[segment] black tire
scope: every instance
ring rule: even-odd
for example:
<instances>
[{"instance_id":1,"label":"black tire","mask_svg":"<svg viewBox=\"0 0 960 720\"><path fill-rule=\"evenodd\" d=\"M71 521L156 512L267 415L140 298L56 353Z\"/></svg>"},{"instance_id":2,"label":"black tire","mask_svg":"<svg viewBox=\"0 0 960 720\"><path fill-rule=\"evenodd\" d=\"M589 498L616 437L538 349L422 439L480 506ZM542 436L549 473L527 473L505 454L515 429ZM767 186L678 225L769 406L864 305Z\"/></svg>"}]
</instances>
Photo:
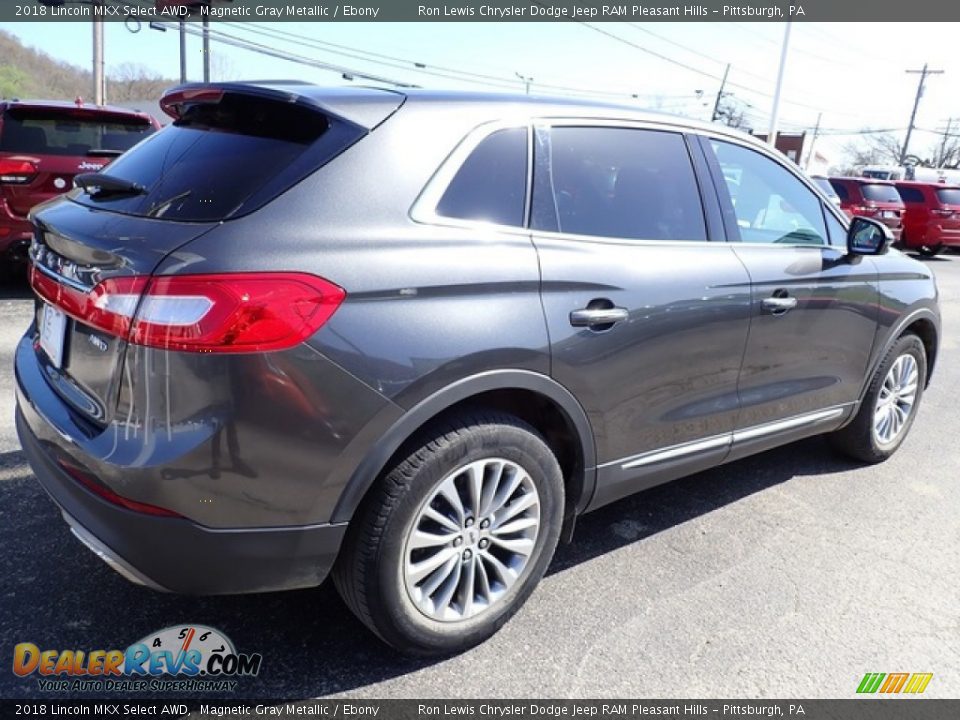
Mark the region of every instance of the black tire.
<instances>
[{"instance_id":1,"label":"black tire","mask_svg":"<svg viewBox=\"0 0 960 720\"><path fill-rule=\"evenodd\" d=\"M937 245L933 246L927 245L923 245L917 248L918 254L924 257L935 257L943 251L944 247L943 245Z\"/></svg>"},{"instance_id":2,"label":"black tire","mask_svg":"<svg viewBox=\"0 0 960 720\"><path fill-rule=\"evenodd\" d=\"M878 463L884 461L894 454L909 433L922 400L927 371L927 361L925 348L919 337L909 333L900 337L889 350L875 371L857 414L851 422L843 428L828 435L831 445L838 451L854 459L869 463ZM901 430L890 443L880 443L874 428L874 417L878 399L886 377L896 360L904 354L911 354L916 362L919 379L914 402Z\"/></svg>"},{"instance_id":3,"label":"black tire","mask_svg":"<svg viewBox=\"0 0 960 720\"><path fill-rule=\"evenodd\" d=\"M428 427L412 441L365 498L352 521L333 572L334 584L351 611L386 643L407 654L427 656L449 654L465 650L489 638L522 606L546 571L556 547L563 518L564 486L560 466L541 435L532 427L516 417L497 411L478 409L458 413ZM453 471L469 463L493 457L520 464L534 484L539 500L539 528L533 549L514 584L491 606L474 616L452 622L437 621L420 611L405 586L406 541L424 503Z\"/></svg>"}]
</instances>

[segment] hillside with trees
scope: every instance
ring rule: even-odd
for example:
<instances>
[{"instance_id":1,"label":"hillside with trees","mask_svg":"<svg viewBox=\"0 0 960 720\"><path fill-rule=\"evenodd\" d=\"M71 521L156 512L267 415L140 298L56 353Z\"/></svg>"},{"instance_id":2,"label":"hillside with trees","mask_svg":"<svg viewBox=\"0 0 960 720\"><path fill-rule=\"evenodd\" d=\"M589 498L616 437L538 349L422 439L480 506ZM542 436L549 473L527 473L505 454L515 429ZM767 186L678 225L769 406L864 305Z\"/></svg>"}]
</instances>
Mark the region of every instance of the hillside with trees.
<instances>
[{"instance_id":1,"label":"hillside with trees","mask_svg":"<svg viewBox=\"0 0 960 720\"><path fill-rule=\"evenodd\" d=\"M0 30L0 98L23 98L73 100L79 95L86 101L91 101L92 76L90 71L69 63L55 59L46 53L34 48L24 46L17 37L8 32ZM176 84L176 80L163 78L145 67L134 63L125 63L107 70L107 103L117 103L135 101L156 100L165 89Z\"/></svg>"}]
</instances>

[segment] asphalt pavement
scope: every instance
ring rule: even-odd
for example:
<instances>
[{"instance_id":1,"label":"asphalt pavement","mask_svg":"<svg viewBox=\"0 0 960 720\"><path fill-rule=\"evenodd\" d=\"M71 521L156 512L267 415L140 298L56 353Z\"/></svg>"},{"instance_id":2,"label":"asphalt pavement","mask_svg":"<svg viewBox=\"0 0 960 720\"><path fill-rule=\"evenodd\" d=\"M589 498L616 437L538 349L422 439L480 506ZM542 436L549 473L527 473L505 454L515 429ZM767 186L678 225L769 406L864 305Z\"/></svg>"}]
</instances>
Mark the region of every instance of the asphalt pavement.
<instances>
[{"instance_id":1,"label":"asphalt pavement","mask_svg":"<svg viewBox=\"0 0 960 720\"><path fill-rule=\"evenodd\" d=\"M880 466L863 467L834 456L820 437L782 448L636 495L581 519L572 545L561 547L549 573L522 611L496 637L470 652L439 662L409 660L380 644L346 609L331 586L278 594L209 598L176 597L134 586L118 576L73 538L25 464L13 427L12 349L30 320L32 305L25 287L3 288L0 304L0 697L53 697L39 692L35 677L20 680L9 670L15 643L32 642L43 648L122 649L154 630L186 623L201 623L223 630L241 651L263 653L260 676L244 680L235 696L249 698L303 698L339 695L358 697L475 698L658 697L851 698L865 672L933 672L925 696L960 697L960 415L957 390L960 385L960 255L925 260L937 272L944 315L944 338L934 379L909 438L896 456Z\"/></svg>"}]
</instances>

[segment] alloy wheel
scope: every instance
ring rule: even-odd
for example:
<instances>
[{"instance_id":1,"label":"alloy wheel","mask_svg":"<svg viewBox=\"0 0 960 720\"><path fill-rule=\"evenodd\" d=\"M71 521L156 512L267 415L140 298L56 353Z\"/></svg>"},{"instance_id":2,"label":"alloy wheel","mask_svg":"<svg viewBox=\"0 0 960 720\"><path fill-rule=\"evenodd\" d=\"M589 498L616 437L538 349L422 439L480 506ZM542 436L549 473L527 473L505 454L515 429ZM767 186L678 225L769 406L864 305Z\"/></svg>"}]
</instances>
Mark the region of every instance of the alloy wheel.
<instances>
[{"instance_id":1,"label":"alloy wheel","mask_svg":"<svg viewBox=\"0 0 960 720\"><path fill-rule=\"evenodd\" d=\"M882 445L888 445L898 438L906 425L915 405L919 381L918 363L912 354L907 353L899 356L889 370L880 389L874 412L873 429L876 440Z\"/></svg>"},{"instance_id":2,"label":"alloy wheel","mask_svg":"<svg viewBox=\"0 0 960 720\"><path fill-rule=\"evenodd\" d=\"M430 494L418 511L404 544L403 577L408 596L421 613L436 621L455 622L474 617L496 605L520 577L533 555L540 528L540 498L530 474L517 463L500 458L486 458L465 464L449 473Z\"/></svg>"}]
</instances>

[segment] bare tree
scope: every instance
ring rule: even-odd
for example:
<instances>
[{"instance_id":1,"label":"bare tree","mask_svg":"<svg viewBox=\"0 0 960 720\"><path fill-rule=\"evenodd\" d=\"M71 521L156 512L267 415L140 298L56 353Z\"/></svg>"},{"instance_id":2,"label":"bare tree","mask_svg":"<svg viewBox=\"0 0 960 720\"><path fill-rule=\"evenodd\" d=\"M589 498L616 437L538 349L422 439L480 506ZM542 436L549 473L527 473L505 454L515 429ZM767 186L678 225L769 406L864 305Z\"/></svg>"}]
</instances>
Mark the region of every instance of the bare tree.
<instances>
[{"instance_id":1,"label":"bare tree","mask_svg":"<svg viewBox=\"0 0 960 720\"><path fill-rule=\"evenodd\" d=\"M751 130L751 124L748 118L749 106L744 102L740 100L730 93L725 93L718 106L716 114L718 121L730 127L747 131Z\"/></svg>"},{"instance_id":2,"label":"bare tree","mask_svg":"<svg viewBox=\"0 0 960 720\"><path fill-rule=\"evenodd\" d=\"M129 62L115 67L108 77L108 96L110 100L120 102L157 99L171 82L143 65Z\"/></svg>"},{"instance_id":3,"label":"bare tree","mask_svg":"<svg viewBox=\"0 0 960 720\"><path fill-rule=\"evenodd\" d=\"M872 133L865 130L859 139L847 143L843 149L846 165L851 169L866 165L899 165L901 145L899 140L894 134L887 132Z\"/></svg>"}]
</instances>

